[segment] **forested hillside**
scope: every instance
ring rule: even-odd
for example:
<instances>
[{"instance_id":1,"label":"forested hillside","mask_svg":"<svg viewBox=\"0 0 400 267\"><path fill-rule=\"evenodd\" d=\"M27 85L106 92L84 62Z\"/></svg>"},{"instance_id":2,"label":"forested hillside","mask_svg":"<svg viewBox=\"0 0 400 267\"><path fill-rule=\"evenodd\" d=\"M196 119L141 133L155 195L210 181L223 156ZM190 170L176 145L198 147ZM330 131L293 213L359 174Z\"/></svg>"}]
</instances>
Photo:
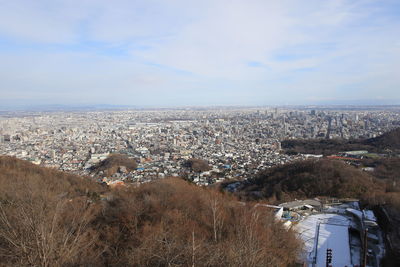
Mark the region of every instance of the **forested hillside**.
<instances>
[{"instance_id":1,"label":"forested hillside","mask_svg":"<svg viewBox=\"0 0 400 267\"><path fill-rule=\"evenodd\" d=\"M292 153L315 154L331 155L342 151L361 150L367 150L367 151L380 153L393 151L398 152L400 151L400 127L395 129L375 138L365 139L346 140L342 139L304 139L286 140L282 141L282 147L286 153L292 154Z\"/></svg>"},{"instance_id":2,"label":"forested hillside","mask_svg":"<svg viewBox=\"0 0 400 267\"><path fill-rule=\"evenodd\" d=\"M136 169L138 165L136 161L135 160L130 158L126 155L120 154L111 154L111 155L106 158L106 159L101 161L95 165L91 167L91 172L97 174L101 172L106 176L110 176L117 172L118 171L120 167L124 167L128 171L132 171Z\"/></svg>"},{"instance_id":3,"label":"forested hillside","mask_svg":"<svg viewBox=\"0 0 400 267\"><path fill-rule=\"evenodd\" d=\"M250 198L256 197L269 199L271 201L275 201L280 202L297 198L299 199L310 198L320 196L326 196L343 198L347 197L356 198L360 198L369 192L385 192L384 182L379 181L367 173L360 170L343 162L330 160L308 160L306 161L299 161L276 167L267 169L248 181L241 189L242 196Z\"/></svg>"},{"instance_id":4,"label":"forested hillside","mask_svg":"<svg viewBox=\"0 0 400 267\"><path fill-rule=\"evenodd\" d=\"M284 230L280 224L275 222L268 210L252 208L250 204L241 205L236 199L213 190L201 188L179 179L164 179L137 187L111 190L92 181L88 178L76 176L49 169L42 168L11 157L0 157L0 266L287 266L293 262L298 254L300 246L292 232Z\"/></svg>"},{"instance_id":5,"label":"forested hillside","mask_svg":"<svg viewBox=\"0 0 400 267\"><path fill-rule=\"evenodd\" d=\"M267 169L252 179L250 179L237 188L236 195L245 200L267 200L272 203L279 203L292 200L319 197L356 198L360 199L362 205L374 210L378 215L379 222L386 234L388 250L385 266L396 266L400 258L400 218L400 158L382 158L380 159L370 159L361 161L359 167L353 166L341 161L325 159L293 162L288 164ZM371 171L362 171L366 167L373 167Z\"/></svg>"}]
</instances>

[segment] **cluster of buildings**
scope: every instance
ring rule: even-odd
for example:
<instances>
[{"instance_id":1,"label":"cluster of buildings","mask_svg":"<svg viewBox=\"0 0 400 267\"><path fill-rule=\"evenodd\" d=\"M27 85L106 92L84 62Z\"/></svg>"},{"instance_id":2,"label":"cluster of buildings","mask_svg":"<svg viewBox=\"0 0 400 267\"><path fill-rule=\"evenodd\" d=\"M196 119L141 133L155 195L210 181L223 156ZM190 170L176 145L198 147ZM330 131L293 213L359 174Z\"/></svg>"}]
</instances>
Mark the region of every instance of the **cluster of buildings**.
<instances>
[{"instance_id":1,"label":"cluster of buildings","mask_svg":"<svg viewBox=\"0 0 400 267\"><path fill-rule=\"evenodd\" d=\"M89 174L89 168L112 153L124 153L138 161L138 169L131 172L119 172L109 179L140 183L168 176L183 176L201 185L206 185L232 178L245 178L254 174L261 169L303 158L305 155L286 155L281 152L280 141L289 138L349 138L374 137L400 125L400 111L395 109L387 110L351 110L315 109L311 107L298 108L226 108L135 110L68 112L36 112L0 113L0 154L13 156L46 166L81 174ZM211 169L203 172L194 172L183 166L184 162L192 157L207 161Z\"/></svg>"}]
</instances>

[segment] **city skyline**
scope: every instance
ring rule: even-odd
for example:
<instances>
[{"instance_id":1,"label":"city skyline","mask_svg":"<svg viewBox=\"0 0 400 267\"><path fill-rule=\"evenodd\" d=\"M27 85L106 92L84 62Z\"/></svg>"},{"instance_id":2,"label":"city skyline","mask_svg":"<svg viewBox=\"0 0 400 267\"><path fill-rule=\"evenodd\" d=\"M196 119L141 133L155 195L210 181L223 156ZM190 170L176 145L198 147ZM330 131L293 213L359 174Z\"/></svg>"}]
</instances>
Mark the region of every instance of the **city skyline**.
<instances>
[{"instance_id":1,"label":"city skyline","mask_svg":"<svg viewBox=\"0 0 400 267\"><path fill-rule=\"evenodd\" d=\"M400 69L400 3L396 1L267 1L146 1L43 1L0 1L0 58L2 62L0 74L0 106L16 107L46 105L82 106L98 104L163 107L179 106L246 105L310 105L314 104L377 105L400 105L399 78L396 69Z\"/></svg>"}]
</instances>

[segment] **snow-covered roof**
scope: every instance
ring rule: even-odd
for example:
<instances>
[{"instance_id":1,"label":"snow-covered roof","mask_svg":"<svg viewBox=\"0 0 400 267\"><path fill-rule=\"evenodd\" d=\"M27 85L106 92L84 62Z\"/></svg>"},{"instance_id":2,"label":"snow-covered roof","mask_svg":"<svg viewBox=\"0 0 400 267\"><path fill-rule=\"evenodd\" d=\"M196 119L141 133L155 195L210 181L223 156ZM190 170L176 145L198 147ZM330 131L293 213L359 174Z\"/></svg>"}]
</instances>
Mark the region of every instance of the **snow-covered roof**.
<instances>
[{"instance_id":1,"label":"snow-covered roof","mask_svg":"<svg viewBox=\"0 0 400 267\"><path fill-rule=\"evenodd\" d=\"M351 266L349 238L348 233L348 228L351 224L351 219L342 215L326 213L324 214L314 214L307 217L294 226L293 229L298 233L299 237L303 240L306 260L310 263L315 255L315 248L317 248L317 266L325 266L326 252L327 245L333 252L333 260L336 255L340 255L343 253L348 253L341 258L336 260L338 265L334 264L332 266ZM318 262L319 257L323 257L323 262ZM318 229L317 225L319 225L319 231ZM318 241L318 244L314 243ZM344 264L341 262L347 262Z\"/></svg>"},{"instance_id":2,"label":"snow-covered roof","mask_svg":"<svg viewBox=\"0 0 400 267\"><path fill-rule=\"evenodd\" d=\"M349 237L348 226L329 224L322 223L319 224L318 239L316 259L317 257L316 266L326 266L326 259L327 249L332 249L332 266L352 266L351 259Z\"/></svg>"}]
</instances>

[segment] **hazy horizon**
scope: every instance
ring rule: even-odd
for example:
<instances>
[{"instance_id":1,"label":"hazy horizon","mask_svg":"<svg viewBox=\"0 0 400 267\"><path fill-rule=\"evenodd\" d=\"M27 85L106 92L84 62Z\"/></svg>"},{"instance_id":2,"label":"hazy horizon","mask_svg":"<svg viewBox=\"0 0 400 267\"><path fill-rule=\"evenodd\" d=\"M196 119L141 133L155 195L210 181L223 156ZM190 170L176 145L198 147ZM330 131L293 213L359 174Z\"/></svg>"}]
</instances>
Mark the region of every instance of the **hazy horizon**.
<instances>
[{"instance_id":1,"label":"hazy horizon","mask_svg":"<svg viewBox=\"0 0 400 267\"><path fill-rule=\"evenodd\" d=\"M400 105L400 74L400 2L395 0L374 1L362 0L260 1L219 0L215 1L124 1L87 0L81 1L53 0L0 1L0 107L24 107L46 105L82 106L89 105L117 105L162 107L195 106L339 105Z\"/></svg>"}]
</instances>

